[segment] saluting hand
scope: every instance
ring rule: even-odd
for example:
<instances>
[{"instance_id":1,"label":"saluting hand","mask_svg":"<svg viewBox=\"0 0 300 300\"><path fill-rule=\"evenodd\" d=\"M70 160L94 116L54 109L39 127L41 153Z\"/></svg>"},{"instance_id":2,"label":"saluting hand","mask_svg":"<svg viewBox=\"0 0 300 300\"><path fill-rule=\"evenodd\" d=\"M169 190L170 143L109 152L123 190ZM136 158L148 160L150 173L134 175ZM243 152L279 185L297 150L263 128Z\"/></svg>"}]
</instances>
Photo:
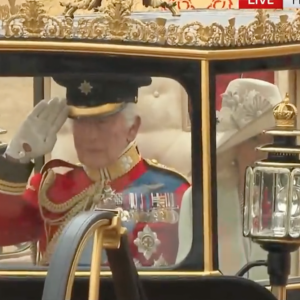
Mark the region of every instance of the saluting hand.
<instances>
[{"instance_id":1,"label":"saluting hand","mask_svg":"<svg viewBox=\"0 0 300 300\"><path fill-rule=\"evenodd\" d=\"M57 134L67 119L69 110L65 99L54 98L49 101L43 100L37 104L20 127L14 137L9 144L5 154L9 157L17 160L22 163L27 163L32 159L39 157L51 152L53 149L57 140Z\"/></svg>"}]
</instances>

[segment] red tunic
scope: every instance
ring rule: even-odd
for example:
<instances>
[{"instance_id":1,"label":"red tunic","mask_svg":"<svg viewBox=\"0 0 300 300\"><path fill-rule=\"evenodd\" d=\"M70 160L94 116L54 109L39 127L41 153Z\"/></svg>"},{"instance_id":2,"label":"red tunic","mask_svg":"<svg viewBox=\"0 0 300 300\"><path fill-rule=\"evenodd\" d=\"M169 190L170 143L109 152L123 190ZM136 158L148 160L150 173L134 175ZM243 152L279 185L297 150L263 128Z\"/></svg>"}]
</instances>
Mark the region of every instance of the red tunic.
<instances>
[{"instance_id":1,"label":"red tunic","mask_svg":"<svg viewBox=\"0 0 300 300\"><path fill-rule=\"evenodd\" d=\"M9 189L1 188L0 193L0 226L1 230L0 241L0 246L6 246L31 241L38 241L41 253L45 251L48 244L59 227L49 223L63 216L74 206L67 207L71 204L72 199L94 184L82 167L73 165L71 170L64 174L54 173L52 167L67 165L63 161L55 160L48 163L42 173L33 176L24 193L19 195L8 194ZM129 234L132 253L138 265L151 266L163 258L164 264L175 264L178 246L178 225L176 221L174 224L158 221L147 222L142 220L135 223L133 230ZM142 159L133 152L131 154L132 168L128 171L119 173L120 166L116 165L111 169L112 180L111 185L116 192L122 192L130 187L134 189L144 183L148 185L163 183L158 192L164 194L171 193L175 195L173 206L175 213L178 212L183 194L190 185L184 178L177 173L161 166L156 163L150 163ZM149 256L145 248L151 241L145 240L145 231L149 229L157 238L156 250ZM147 210L146 206L153 205L144 196L145 211ZM127 204L122 202L122 208L128 210ZM134 190L128 194L136 194ZM68 208L64 210L61 204ZM5 186L3 181L1 186Z\"/></svg>"}]
</instances>

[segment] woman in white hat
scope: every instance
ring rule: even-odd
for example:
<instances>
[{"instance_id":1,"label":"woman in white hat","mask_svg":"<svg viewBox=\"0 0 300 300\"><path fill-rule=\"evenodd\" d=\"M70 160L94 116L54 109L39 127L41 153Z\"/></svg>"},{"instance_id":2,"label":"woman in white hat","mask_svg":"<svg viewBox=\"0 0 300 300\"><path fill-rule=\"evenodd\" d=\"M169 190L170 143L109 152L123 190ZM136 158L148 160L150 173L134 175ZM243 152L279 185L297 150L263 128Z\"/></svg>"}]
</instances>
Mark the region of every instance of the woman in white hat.
<instances>
[{"instance_id":1,"label":"woman in white hat","mask_svg":"<svg viewBox=\"0 0 300 300\"><path fill-rule=\"evenodd\" d=\"M244 183L244 173L247 166L252 164L257 160L262 158L260 153L254 150L257 146L269 142L269 137L261 134L264 129L269 129L275 125L272 110L272 108L282 100L278 87L268 82L255 79L237 79L230 82L224 94L222 94L222 108L218 114L217 135L217 172L218 194L219 230L219 238L220 268L224 267L224 271L230 267L229 273L235 273L241 266L247 262L260 259L266 259L266 252L262 250L259 246L242 237L242 207ZM257 267L250 272L250 277L255 280L268 278L266 267ZM222 260L222 256L226 259L226 263Z\"/></svg>"},{"instance_id":2,"label":"woman in white hat","mask_svg":"<svg viewBox=\"0 0 300 300\"><path fill-rule=\"evenodd\" d=\"M222 95L222 108L217 114L217 164L218 208L219 267L222 272L229 275L234 274L249 261L261 259L266 259L266 253L258 246L252 244L242 236L242 208L244 177L245 167L260 158L255 150L256 146L267 142L266 137L261 135L262 131L275 125L271 109L282 100L279 90L276 85L260 80L248 79L236 79L230 82L226 90ZM191 190L188 190L183 199L180 213L179 228L179 244L178 261L189 251L191 244L191 220L191 205ZM259 267L250 272L250 278L255 279L268 279L266 267Z\"/></svg>"}]
</instances>

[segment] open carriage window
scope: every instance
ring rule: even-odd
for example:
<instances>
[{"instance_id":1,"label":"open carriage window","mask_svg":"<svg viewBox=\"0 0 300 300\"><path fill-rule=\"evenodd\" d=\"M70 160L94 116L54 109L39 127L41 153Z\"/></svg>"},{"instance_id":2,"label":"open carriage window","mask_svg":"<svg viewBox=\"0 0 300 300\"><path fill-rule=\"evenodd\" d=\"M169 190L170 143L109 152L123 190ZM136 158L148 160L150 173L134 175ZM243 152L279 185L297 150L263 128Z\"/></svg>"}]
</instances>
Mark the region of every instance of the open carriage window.
<instances>
[{"instance_id":1,"label":"open carriage window","mask_svg":"<svg viewBox=\"0 0 300 300\"><path fill-rule=\"evenodd\" d=\"M294 71L279 71L267 70L259 70L216 75L216 91L215 95L217 123L216 128L218 204L218 230L219 262L221 271L225 274L235 274L247 263L258 260L266 260L268 254L259 245L242 236L243 203L244 197L244 175L246 167L263 158L265 154L255 150L258 146L272 142L272 137L262 134L263 130L268 130L275 126L272 108L281 101L289 91L293 96L295 77ZM267 267L263 266L252 269L247 276L254 280L268 279ZM266 211L266 223L267 221L267 210L271 209L267 200L264 204ZM298 254L293 254L294 259L296 263ZM292 95L291 101L297 101ZM298 270L293 270L297 276ZM260 63L265 66L266 61Z\"/></svg>"},{"instance_id":2,"label":"open carriage window","mask_svg":"<svg viewBox=\"0 0 300 300\"><path fill-rule=\"evenodd\" d=\"M35 264L47 266L60 233L71 218L83 211L100 208L117 209L121 211L123 226L127 228L132 252L136 266L151 268L172 267L185 258L179 253L178 224L183 193L190 187L191 167L191 136L188 112L188 94L182 84L177 80L169 77L144 74L110 72L80 71L80 66L76 65L76 75L69 70L67 75L47 70L47 74L43 74L43 68L50 65L44 61L45 66L40 66L39 80L35 77L20 77L4 76L0 77L1 115L1 125L10 132L2 137L9 145L5 153L7 165L2 170L3 182L0 187L1 201L11 200L16 206L8 206L6 211L1 210L0 225L7 229L7 234L0 236L0 245L4 251L0 258L0 268L8 266L29 266ZM32 110L34 94L34 84L42 84L43 98L51 102L40 101ZM79 264L80 267L89 267L91 258L92 240L85 249ZM31 160L46 155L44 167L32 174L33 166ZM105 254L102 259L103 266L108 266Z\"/></svg>"}]
</instances>

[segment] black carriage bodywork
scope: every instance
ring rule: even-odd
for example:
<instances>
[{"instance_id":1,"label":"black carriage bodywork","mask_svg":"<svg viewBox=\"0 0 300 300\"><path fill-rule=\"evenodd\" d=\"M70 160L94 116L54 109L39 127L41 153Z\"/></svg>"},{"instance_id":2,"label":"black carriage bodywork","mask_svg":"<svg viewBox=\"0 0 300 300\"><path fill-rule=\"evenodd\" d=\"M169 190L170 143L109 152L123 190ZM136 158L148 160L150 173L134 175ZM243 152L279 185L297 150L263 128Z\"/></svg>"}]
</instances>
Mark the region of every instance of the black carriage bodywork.
<instances>
[{"instance_id":1,"label":"black carriage bodywork","mask_svg":"<svg viewBox=\"0 0 300 300\"><path fill-rule=\"evenodd\" d=\"M226 15L228 22L221 25L211 22L202 24L197 21L206 11L184 12L182 16L186 23L176 28L169 19L168 13L159 13L153 17L149 15L150 22L146 23L132 15L128 17L118 13L126 1L112 1L108 8L112 14L109 20L106 10L103 15L75 18L74 20L48 16L39 10L42 6L35 0L27 0L16 15L8 16L2 25L3 30L0 39L0 76L33 76L35 80L35 101L44 97L43 78L57 74L71 74L75 72L90 73L118 71L125 74L130 70L137 75L143 75L171 77L179 81L188 92L191 103L193 201L193 241L190 253L182 263L171 269L140 270L140 275L149 299L198 299L210 284L204 276L218 275L217 222L216 189L210 182L216 182L216 142L214 137L216 132L215 100L216 75L235 72L244 72L254 70L274 70L299 68L300 63L300 39L297 32L300 27L300 22L296 13L290 12L288 17L281 12L273 13L270 18L264 11L248 12L242 26L235 26L235 18L230 17L230 11L217 13ZM40 299L47 270L39 267L23 268L0 269L0 290L6 299ZM74 299L85 299L88 289L89 269L79 269L76 273ZM109 271L103 271L101 281L102 299L114 299L111 275ZM293 279L289 287L288 299L297 299L299 284L297 279ZM215 299L220 296L221 288L204 299ZM232 290L230 282L238 279L224 279L227 291ZM233 299L234 295L229 293L227 299ZM42 13L44 18L41 23L39 17ZM122 28L122 22L129 25Z\"/></svg>"}]
</instances>

